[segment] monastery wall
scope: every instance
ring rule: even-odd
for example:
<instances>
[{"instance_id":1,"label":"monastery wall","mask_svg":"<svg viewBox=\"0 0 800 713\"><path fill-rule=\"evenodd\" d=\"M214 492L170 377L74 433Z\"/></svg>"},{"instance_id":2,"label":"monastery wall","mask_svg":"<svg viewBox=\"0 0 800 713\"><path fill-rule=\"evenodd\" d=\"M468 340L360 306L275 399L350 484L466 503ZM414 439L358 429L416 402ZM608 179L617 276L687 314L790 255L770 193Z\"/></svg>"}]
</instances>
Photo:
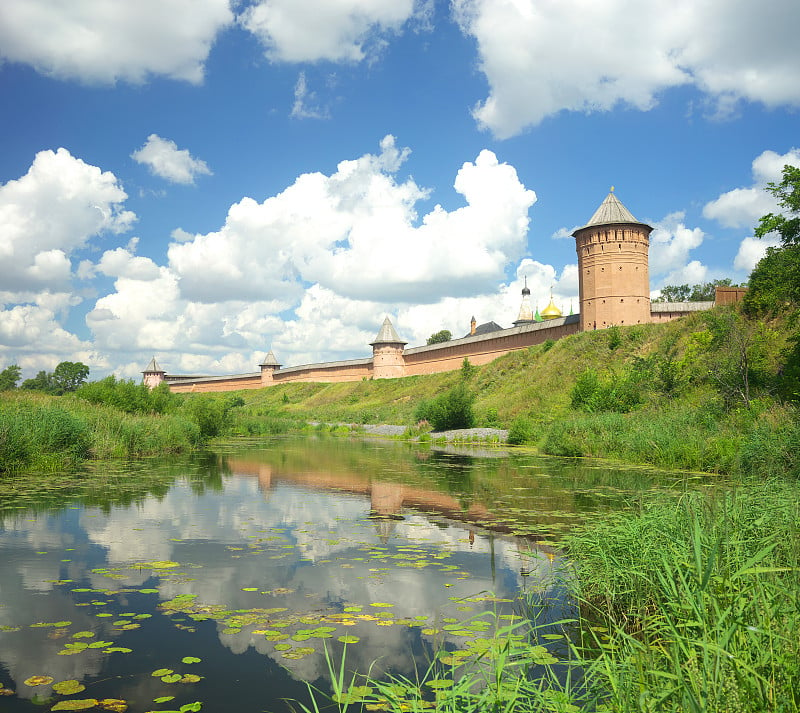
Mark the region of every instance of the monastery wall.
<instances>
[{"instance_id":1,"label":"monastery wall","mask_svg":"<svg viewBox=\"0 0 800 713\"><path fill-rule=\"evenodd\" d=\"M578 314L537 323L528 324L482 335L470 336L443 343L406 349L403 353L406 376L437 373L459 369L465 357L474 365L482 365L508 353L542 343L548 339L557 339L579 331L579 319Z\"/></svg>"},{"instance_id":2,"label":"monastery wall","mask_svg":"<svg viewBox=\"0 0 800 713\"><path fill-rule=\"evenodd\" d=\"M372 358L364 359L303 365L285 368L274 371L271 379L267 378L262 386L268 386L276 384L294 382L308 382L333 383L359 381L371 378L372 374Z\"/></svg>"},{"instance_id":3,"label":"monastery wall","mask_svg":"<svg viewBox=\"0 0 800 713\"><path fill-rule=\"evenodd\" d=\"M194 377L186 378L182 377L166 376L164 380L168 383L171 393L193 393L222 392L238 390L246 390L262 388L261 373L253 374L224 376L220 377Z\"/></svg>"},{"instance_id":4,"label":"monastery wall","mask_svg":"<svg viewBox=\"0 0 800 713\"><path fill-rule=\"evenodd\" d=\"M650 323L657 323L668 322L688 315L695 312L709 310L714 306L715 302L681 302L679 303L669 302L663 303L652 303L650 306Z\"/></svg>"}]
</instances>

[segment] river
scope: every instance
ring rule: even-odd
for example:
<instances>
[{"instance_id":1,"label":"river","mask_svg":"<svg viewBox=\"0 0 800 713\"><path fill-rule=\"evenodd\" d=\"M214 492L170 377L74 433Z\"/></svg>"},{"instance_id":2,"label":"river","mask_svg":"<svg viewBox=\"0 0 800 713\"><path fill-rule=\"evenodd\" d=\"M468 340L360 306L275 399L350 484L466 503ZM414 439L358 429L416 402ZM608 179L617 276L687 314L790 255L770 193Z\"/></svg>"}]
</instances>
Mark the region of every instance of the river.
<instances>
[{"instance_id":1,"label":"river","mask_svg":"<svg viewBox=\"0 0 800 713\"><path fill-rule=\"evenodd\" d=\"M329 660L337 666L345 650L348 670L413 677L441 652L462 650L499 624L517 621L521 601L541 602L545 623L571 614L565 586L571 574L557 545L560 535L597 513L628 507L642 490L676 487L677 477L648 470L476 449L431 449L403 442L322 437L230 442L200 456L117 465L83 483L54 477L46 489L0 483L0 686L1 711L104 709L137 712L173 710L234 711L288 711L287 699L308 702L307 682L324 691L330 689Z\"/></svg>"}]
</instances>

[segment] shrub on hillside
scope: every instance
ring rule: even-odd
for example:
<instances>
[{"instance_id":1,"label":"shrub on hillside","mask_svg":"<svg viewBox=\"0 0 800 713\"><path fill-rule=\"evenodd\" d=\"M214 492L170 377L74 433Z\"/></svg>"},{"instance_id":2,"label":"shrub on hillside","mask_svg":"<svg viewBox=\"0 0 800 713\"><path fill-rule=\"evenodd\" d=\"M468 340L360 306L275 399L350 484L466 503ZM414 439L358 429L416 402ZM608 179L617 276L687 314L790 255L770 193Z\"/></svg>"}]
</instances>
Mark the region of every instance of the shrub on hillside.
<instances>
[{"instance_id":1,"label":"shrub on hillside","mask_svg":"<svg viewBox=\"0 0 800 713\"><path fill-rule=\"evenodd\" d=\"M606 411L622 413L628 412L643 402L642 390L639 381L633 373L612 374L604 378L600 377L594 369L587 369L578 376L571 392L571 407L589 412L599 412Z\"/></svg>"},{"instance_id":2,"label":"shrub on hillside","mask_svg":"<svg viewBox=\"0 0 800 713\"><path fill-rule=\"evenodd\" d=\"M441 431L466 428L472 428L475 424L475 416L473 410L474 395L470 393L465 384L461 382L450 390L429 401L423 401L417 409L415 416L417 421L426 420L432 425L435 431Z\"/></svg>"},{"instance_id":3,"label":"shrub on hillside","mask_svg":"<svg viewBox=\"0 0 800 713\"><path fill-rule=\"evenodd\" d=\"M180 396L171 393L167 384L163 383L152 390L144 384L137 384L132 380L117 379L113 374L101 380L84 384L77 390L76 395L81 398L94 404L104 404L112 406L128 413L148 414L153 413L166 413L175 409L181 400Z\"/></svg>"},{"instance_id":4,"label":"shrub on hillside","mask_svg":"<svg viewBox=\"0 0 800 713\"><path fill-rule=\"evenodd\" d=\"M524 416L518 416L512 423L509 429L507 442L512 445L521 445L534 442L535 436L535 427L532 420Z\"/></svg>"}]
</instances>

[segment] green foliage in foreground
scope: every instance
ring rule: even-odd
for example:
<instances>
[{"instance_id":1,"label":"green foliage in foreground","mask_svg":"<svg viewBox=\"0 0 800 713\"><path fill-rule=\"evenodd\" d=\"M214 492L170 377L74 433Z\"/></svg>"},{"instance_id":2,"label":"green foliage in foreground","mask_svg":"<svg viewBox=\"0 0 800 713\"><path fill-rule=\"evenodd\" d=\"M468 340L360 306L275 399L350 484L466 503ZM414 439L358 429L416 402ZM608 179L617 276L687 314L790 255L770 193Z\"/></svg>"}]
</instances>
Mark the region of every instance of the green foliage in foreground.
<instances>
[{"instance_id":1,"label":"green foliage in foreground","mask_svg":"<svg viewBox=\"0 0 800 713\"><path fill-rule=\"evenodd\" d=\"M198 426L180 415L146 416L128 414L111 407L93 405L73 397L55 397L21 391L4 393L0 398L0 472L29 470L52 471L74 468L87 458L121 458L181 452L197 446L203 441Z\"/></svg>"},{"instance_id":2,"label":"green foliage in foreground","mask_svg":"<svg viewBox=\"0 0 800 713\"><path fill-rule=\"evenodd\" d=\"M569 556L575 560L583 608L589 619L582 622L582 651L596 654L590 658L589 681L596 694L614 711L799 711L800 705L800 503L796 484L777 481L744 486L709 497L697 494L645 502L638 514L616 514L567 538ZM599 620L608 630L599 636L584 624Z\"/></svg>"},{"instance_id":3,"label":"green foliage in foreground","mask_svg":"<svg viewBox=\"0 0 800 713\"><path fill-rule=\"evenodd\" d=\"M800 507L796 485L779 481L749 485L712 497L697 493L655 496L641 503L638 511L602 516L565 540L575 571L555 572L554 580L527 594L523 617L511 622L494 619L486 634L459 647L435 651L430 666L415 679L377 678L366 672L348 673L346 660L336 663L327 657L333 692L329 696L309 685L311 705L297 702L299 709L311 713L333 704L339 710L424 711L455 713L578 713L583 710L622 713L765 713L797 713L800 709ZM550 607L559 605L559 591L569 590L576 604L573 615L554 622Z\"/></svg>"}]
</instances>

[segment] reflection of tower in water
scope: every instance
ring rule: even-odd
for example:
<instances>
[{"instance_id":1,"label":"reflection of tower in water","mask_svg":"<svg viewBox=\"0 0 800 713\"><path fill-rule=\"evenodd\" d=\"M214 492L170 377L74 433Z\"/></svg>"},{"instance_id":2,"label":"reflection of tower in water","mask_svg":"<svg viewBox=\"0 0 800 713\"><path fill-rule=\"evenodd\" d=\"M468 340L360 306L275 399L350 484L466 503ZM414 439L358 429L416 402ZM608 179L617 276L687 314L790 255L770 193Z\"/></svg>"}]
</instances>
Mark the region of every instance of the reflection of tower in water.
<instances>
[{"instance_id":1,"label":"reflection of tower in water","mask_svg":"<svg viewBox=\"0 0 800 713\"><path fill-rule=\"evenodd\" d=\"M398 483L378 482L372 481L370 489L370 502L371 510L369 516L373 521L379 539L385 544L395 532L397 521L405 519L400 513L404 498L404 486Z\"/></svg>"}]
</instances>

